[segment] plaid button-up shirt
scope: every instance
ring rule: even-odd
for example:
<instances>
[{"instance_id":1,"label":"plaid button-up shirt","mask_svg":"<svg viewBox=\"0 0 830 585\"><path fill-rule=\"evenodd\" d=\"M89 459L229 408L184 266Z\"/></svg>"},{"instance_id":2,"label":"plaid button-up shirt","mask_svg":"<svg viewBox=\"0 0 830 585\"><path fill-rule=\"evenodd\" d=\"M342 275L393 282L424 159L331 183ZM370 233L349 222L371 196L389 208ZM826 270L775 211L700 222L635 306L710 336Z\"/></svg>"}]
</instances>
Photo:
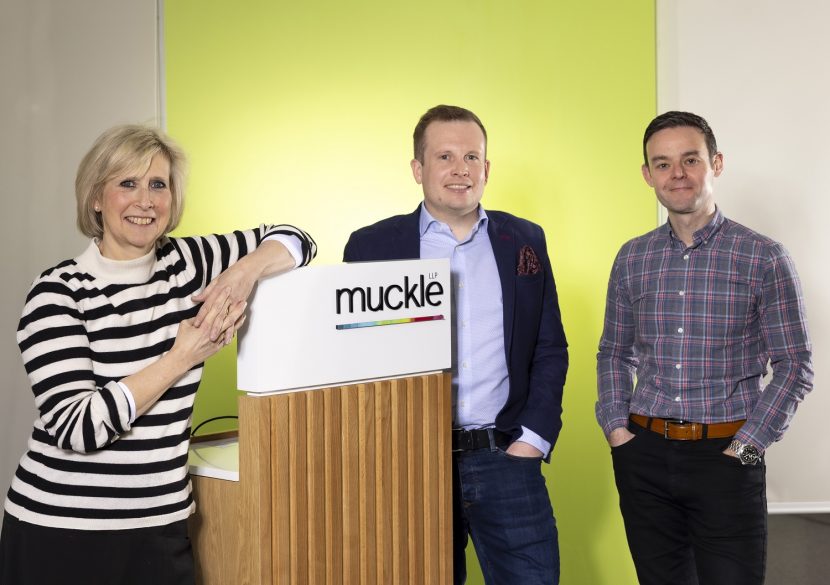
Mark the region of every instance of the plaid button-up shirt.
<instances>
[{"instance_id":1,"label":"plaid button-up shirt","mask_svg":"<svg viewBox=\"0 0 830 585\"><path fill-rule=\"evenodd\" d=\"M598 399L595 415L607 436L613 429L626 426L629 413L707 423L748 419L735 438L763 450L783 435L800 401L812 389L811 345L806 325L802 293L794 265L782 245L725 218L718 209L712 222L694 234L693 244L688 247L672 233L669 223L624 245L616 257L609 282L604 328L598 354ZM762 380L770 363L773 376L764 387Z\"/></svg>"}]
</instances>

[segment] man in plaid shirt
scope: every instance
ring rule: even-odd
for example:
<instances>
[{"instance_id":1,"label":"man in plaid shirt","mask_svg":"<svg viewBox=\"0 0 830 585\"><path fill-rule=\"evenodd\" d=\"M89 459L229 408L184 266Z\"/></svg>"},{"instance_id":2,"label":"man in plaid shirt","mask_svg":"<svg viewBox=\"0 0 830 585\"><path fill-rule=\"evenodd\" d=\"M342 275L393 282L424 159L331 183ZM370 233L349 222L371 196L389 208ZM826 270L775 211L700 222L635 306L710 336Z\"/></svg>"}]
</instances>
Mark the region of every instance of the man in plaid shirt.
<instances>
[{"instance_id":1,"label":"man in plaid shirt","mask_svg":"<svg viewBox=\"0 0 830 585\"><path fill-rule=\"evenodd\" d=\"M787 251L778 243L724 217L714 202L713 184L724 168L711 128L703 118L687 112L668 112L654 119L644 133L642 174L668 212L668 223L623 245L614 262L608 289L605 322L599 350L597 419L611 446L615 477L630 550L642 585L760 584L764 581L766 540L765 449L784 434L798 404L812 388L811 349L799 279ZM761 383L770 363L773 375L766 387Z\"/></svg>"}]
</instances>

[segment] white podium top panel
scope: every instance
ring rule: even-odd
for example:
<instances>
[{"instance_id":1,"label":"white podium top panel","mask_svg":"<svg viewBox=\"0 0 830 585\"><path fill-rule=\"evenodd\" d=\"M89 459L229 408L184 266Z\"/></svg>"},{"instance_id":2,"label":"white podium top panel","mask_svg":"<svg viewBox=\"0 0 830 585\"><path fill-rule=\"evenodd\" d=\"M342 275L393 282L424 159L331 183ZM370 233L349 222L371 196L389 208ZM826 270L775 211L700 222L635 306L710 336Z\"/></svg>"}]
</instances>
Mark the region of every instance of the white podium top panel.
<instances>
[{"instance_id":1,"label":"white podium top panel","mask_svg":"<svg viewBox=\"0 0 830 585\"><path fill-rule=\"evenodd\" d=\"M317 387L333 386L371 379L402 376L449 369L451 365L451 285L449 259L359 263L306 267L260 281L249 305L247 322L239 334L237 372L238 389L252 393L274 393Z\"/></svg>"},{"instance_id":2,"label":"white podium top panel","mask_svg":"<svg viewBox=\"0 0 830 585\"><path fill-rule=\"evenodd\" d=\"M238 437L213 440L196 443L191 443L188 455L189 473L196 475L210 477L232 481L239 481L239 448Z\"/></svg>"}]
</instances>

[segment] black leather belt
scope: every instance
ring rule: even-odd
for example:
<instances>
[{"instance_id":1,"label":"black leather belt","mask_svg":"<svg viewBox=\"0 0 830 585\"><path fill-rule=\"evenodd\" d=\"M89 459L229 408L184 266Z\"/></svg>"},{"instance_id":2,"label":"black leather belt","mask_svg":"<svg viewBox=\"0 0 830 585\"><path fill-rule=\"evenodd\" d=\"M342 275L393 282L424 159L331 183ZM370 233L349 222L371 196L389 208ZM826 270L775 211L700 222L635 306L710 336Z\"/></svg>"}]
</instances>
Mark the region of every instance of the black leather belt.
<instances>
[{"instance_id":1,"label":"black leather belt","mask_svg":"<svg viewBox=\"0 0 830 585\"><path fill-rule=\"evenodd\" d=\"M456 429L452 429L452 452L458 452L482 449L506 448L512 441L511 436L494 428L476 429L472 430Z\"/></svg>"}]
</instances>

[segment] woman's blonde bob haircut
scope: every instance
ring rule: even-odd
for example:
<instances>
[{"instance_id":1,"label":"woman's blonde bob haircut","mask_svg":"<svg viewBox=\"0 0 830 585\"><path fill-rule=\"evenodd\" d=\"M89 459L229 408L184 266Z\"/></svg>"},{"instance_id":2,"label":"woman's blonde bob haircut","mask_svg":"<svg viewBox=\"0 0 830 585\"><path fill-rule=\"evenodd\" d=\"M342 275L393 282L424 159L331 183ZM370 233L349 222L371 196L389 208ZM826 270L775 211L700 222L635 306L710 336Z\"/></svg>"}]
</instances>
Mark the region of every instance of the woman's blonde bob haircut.
<instances>
[{"instance_id":1,"label":"woman's blonde bob haircut","mask_svg":"<svg viewBox=\"0 0 830 585\"><path fill-rule=\"evenodd\" d=\"M153 157L160 154L168 160L170 167L169 187L172 197L169 223L164 230L164 235L176 228L182 216L184 203L184 180L186 173L186 156L179 146L158 129L140 125L120 125L109 129L99 136L79 165L75 183L77 207L77 226L85 236L99 239L103 237L103 226L101 213L94 210L94 203L100 202L105 184L115 177L143 176L150 166Z\"/></svg>"}]
</instances>

